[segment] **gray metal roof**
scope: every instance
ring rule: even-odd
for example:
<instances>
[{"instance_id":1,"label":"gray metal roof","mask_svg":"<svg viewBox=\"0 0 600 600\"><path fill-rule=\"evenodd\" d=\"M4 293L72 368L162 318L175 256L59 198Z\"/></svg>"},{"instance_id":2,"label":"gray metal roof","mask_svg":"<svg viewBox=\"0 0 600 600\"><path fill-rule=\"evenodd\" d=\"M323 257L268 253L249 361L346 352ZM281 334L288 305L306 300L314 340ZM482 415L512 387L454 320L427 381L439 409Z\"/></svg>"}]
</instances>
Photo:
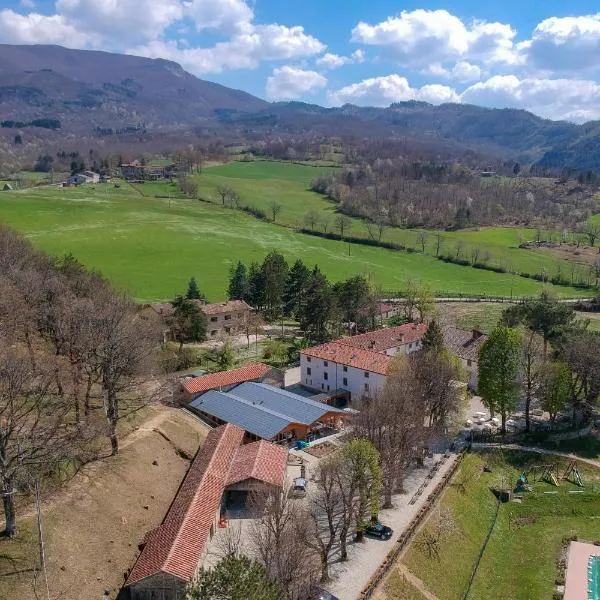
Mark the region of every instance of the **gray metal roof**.
<instances>
[{"instance_id":1,"label":"gray metal roof","mask_svg":"<svg viewBox=\"0 0 600 600\"><path fill-rule=\"evenodd\" d=\"M344 412L329 406L265 384L246 382L227 392L212 390L201 395L190 403L190 407L215 417L223 421L232 423L264 439L270 439L290 424L297 423L309 425L317 421L330 411L344 416Z\"/></svg>"}]
</instances>

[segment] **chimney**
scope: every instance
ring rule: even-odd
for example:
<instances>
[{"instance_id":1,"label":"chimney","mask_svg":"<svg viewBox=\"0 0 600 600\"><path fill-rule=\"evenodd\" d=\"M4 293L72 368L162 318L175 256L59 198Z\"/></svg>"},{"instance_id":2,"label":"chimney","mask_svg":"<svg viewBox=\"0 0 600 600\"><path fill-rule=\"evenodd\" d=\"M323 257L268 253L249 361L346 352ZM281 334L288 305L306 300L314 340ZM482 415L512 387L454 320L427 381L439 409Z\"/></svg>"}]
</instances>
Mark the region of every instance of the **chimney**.
<instances>
[{"instance_id":1,"label":"chimney","mask_svg":"<svg viewBox=\"0 0 600 600\"><path fill-rule=\"evenodd\" d=\"M376 344L375 340L371 340L369 345L371 349L374 349Z\"/></svg>"},{"instance_id":2,"label":"chimney","mask_svg":"<svg viewBox=\"0 0 600 600\"><path fill-rule=\"evenodd\" d=\"M472 331L472 340L476 340L477 339L483 335L483 333L477 329L474 328Z\"/></svg>"},{"instance_id":3,"label":"chimney","mask_svg":"<svg viewBox=\"0 0 600 600\"><path fill-rule=\"evenodd\" d=\"M400 334L399 339L399 341L402 345L404 342L404 334Z\"/></svg>"}]
</instances>

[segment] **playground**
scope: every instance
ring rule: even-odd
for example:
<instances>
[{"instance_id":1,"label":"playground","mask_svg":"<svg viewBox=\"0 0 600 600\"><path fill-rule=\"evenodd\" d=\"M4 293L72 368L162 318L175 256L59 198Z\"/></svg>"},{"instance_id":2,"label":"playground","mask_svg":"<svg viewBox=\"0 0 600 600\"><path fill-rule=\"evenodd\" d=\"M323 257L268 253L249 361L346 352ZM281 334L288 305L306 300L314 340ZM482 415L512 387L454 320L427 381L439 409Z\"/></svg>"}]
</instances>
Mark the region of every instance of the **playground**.
<instances>
[{"instance_id":1,"label":"playground","mask_svg":"<svg viewBox=\"0 0 600 600\"><path fill-rule=\"evenodd\" d=\"M571 540L593 543L600 540L600 468L572 461L568 458L515 451L498 451L467 454L440 502L400 559L378 598L389 600L405 598L435 598L441 600L485 600L549 598L564 584L566 554Z\"/></svg>"}]
</instances>

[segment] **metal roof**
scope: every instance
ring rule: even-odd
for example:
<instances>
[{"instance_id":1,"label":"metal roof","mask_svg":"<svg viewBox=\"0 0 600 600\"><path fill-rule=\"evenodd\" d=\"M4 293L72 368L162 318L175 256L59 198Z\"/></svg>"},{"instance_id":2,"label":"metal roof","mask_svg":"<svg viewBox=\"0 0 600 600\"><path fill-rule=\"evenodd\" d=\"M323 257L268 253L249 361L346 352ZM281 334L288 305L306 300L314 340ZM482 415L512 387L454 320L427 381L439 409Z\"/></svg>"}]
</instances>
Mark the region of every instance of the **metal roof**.
<instances>
[{"instance_id":1,"label":"metal roof","mask_svg":"<svg viewBox=\"0 0 600 600\"><path fill-rule=\"evenodd\" d=\"M319 420L328 413L338 413L344 416L344 412L328 405L311 400L290 392L264 384L249 382L240 385L227 393L214 390L208 391L192 401L189 406L226 422L232 423L263 439L271 439L289 425L296 423L310 425Z\"/></svg>"}]
</instances>

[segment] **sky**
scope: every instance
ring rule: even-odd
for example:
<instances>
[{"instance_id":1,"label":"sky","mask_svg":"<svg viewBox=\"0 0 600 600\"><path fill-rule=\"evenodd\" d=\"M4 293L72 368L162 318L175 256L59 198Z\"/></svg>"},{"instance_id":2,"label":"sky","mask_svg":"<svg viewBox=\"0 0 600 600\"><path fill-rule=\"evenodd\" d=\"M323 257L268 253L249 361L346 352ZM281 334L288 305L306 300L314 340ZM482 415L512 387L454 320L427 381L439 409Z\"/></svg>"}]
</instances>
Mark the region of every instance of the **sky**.
<instances>
[{"instance_id":1,"label":"sky","mask_svg":"<svg viewBox=\"0 0 600 600\"><path fill-rule=\"evenodd\" d=\"M198 77L246 91L271 101L296 100L330 106L355 105L386 106L393 102L416 99L434 103L459 102L499 108L510 107L527 109L543 117L581 122L600 118L600 3L596 0L505 0L498 2L459 0L452 2L401 2L390 0L0 0L0 43L25 44L57 44L73 48L102 50L173 60Z\"/></svg>"}]
</instances>

